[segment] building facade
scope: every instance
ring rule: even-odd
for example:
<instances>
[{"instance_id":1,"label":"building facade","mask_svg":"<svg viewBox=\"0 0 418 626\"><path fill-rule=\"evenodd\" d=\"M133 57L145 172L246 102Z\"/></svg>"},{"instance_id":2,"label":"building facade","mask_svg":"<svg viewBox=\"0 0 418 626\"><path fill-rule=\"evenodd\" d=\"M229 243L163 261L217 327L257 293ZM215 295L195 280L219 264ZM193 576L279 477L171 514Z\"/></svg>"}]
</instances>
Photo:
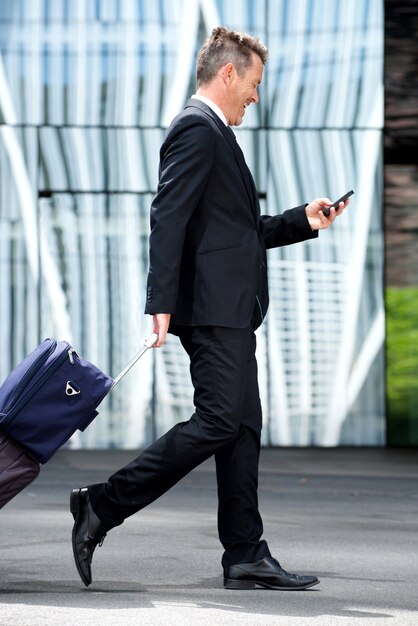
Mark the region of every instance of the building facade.
<instances>
[{"instance_id":1,"label":"building facade","mask_svg":"<svg viewBox=\"0 0 418 626\"><path fill-rule=\"evenodd\" d=\"M349 189L355 189L349 211L317 240L269 251L271 304L267 319L257 332L260 385L264 414L263 443L271 446L385 445L385 319L383 289L383 0L101 0L2 0L0 10L0 379L47 335L71 341L78 352L114 376L136 352L153 325L143 313L148 250L149 208L157 186L158 153L166 128L194 90L195 59L198 48L214 26L222 24L260 36L271 52L260 91L260 105L251 107L236 133L260 192L262 213L274 214L322 195L335 199ZM71 446L139 448L193 412L193 401L187 361L175 337L170 337L165 347L147 354L102 406L100 415L85 433L74 436Z\"/></svg>"}]
</instances>

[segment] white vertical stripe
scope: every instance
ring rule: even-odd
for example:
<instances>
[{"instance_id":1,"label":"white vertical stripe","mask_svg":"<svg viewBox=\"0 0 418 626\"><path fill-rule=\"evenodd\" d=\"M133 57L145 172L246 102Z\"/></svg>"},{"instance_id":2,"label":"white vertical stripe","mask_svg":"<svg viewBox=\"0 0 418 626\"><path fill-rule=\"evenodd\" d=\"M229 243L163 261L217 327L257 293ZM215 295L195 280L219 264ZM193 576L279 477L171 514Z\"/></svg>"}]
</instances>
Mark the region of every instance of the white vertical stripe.
<instances>
[{"instance_id":1,"label":"white vertical stripe","mask_svg":"<svg viewBox=\"0 0 418 626\"><path fill-rule=\"evenodd\" d=\"M380 149L380 133L372 131L364 131L361 135L361 146L358 152L360 160L359 164L358 195L356 200L362 208L362 215L361 220L357 220L354 225L352 254L351 261L347 268L346 286L348 304L344 313L344 332L341 338L339 358L331 391L331 399L329 411L322 441L323 445L333 446L338 444L340 431L347 412L349 402L347 385L355 347L356 327L358 323L359 308L364 278L365 263L369 230L373 204L374 180L370 173L375 171Z\"/></svg>"}]
</instances>

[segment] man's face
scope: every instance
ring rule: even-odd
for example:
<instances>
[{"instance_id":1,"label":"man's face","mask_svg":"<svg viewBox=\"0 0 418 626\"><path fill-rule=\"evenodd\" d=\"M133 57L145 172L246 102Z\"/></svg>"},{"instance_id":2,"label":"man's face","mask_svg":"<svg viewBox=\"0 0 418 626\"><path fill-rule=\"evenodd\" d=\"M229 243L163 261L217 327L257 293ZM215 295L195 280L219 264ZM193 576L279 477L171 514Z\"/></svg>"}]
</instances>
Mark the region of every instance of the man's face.
<instances>
[{"instance_id":1,"label":"man's face","mask_svg":"<svg viewBox=\"0 0 418 626\"><path fill-rule=\"evenodd\" d=\"M252 103L257 103L259 98L257 89L262 80L263 70L263 64L258 54L252 53L252 63L243 76L239 76L235 68L232 69L229 81L228 87L226 109L226 115L229 125L239 126L242 123L246 108Z\"/></svg>"}]
</instances>

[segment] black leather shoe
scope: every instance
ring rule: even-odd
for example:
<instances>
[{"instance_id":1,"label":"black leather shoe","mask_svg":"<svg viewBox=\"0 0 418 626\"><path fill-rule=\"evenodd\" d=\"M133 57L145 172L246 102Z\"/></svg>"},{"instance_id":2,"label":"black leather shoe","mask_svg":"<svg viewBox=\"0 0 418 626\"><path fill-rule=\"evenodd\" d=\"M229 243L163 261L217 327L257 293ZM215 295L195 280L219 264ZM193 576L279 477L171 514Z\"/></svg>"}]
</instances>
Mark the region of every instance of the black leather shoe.
<instances>
[{"instance_id":1,"label":"black leather shoe","mask_svg":"<svg viewBox=\"0 0 418 626\"><path fill-rule=\"evenodd\" d=\"M271 557L266 557L258 561L233 565L224 568L224 587L227 589L254 589L256 585L271 589L280 590L303 590L318 584L320 580L315 576L303 576L288 573L282 568L277 560Z\"/></svg>"},{"instance_id":2,"label":"black leather shoe","mask_svg":"<svg viewBox=\"0 0 418 626\"><path fill-rule=\"evenodd\" d=\"M101 546L104 540L106 533L100 520L94 512L91 505L87 488L72 490L70 500L70 509L75 521L72 533L72 542L74 559L79 574L83 582L87 586L92 583L91 564L94 550L98 544Z\"/></svg>"}]
</instances>

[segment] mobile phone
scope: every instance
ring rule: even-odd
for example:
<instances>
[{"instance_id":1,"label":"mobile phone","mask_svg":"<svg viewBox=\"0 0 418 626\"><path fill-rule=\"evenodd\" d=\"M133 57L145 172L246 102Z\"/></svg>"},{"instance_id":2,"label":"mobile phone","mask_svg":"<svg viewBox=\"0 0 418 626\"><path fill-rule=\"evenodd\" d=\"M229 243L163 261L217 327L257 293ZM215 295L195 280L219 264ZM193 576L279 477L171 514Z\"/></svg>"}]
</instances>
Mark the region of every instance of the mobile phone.
<instances>
[{"instance_id":1,"label":"mobile phone","mask_svg":"<svg viewBox=\"0 0 418 626\"><path fill-rule=\"evenodd\" d=\"M333 208L338 209L340 201L341 202L345 202L350 196L354 194L354 190L350 190L331 205ZM331 207L327 207L323 209L322 210L324 215L327 217L329 216Z\"/></svg>"}]
</instances>

